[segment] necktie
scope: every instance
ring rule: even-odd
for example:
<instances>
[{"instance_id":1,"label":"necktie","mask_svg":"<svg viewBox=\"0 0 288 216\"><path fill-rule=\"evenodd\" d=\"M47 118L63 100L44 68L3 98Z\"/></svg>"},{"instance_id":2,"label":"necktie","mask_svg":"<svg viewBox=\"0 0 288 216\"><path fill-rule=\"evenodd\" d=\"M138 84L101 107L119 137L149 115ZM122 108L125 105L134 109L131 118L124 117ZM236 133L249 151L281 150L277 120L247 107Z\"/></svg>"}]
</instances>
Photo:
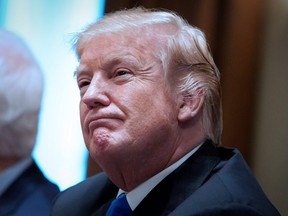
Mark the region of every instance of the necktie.
<instances>
[{"instance_id":1,"label":"necktie","mask_svg":"<svg viewBox=\"0 0 288 216\"><path fill-rule=\"evenodd\" d=\"M122 194L117 197L111 204L106 214L106 216L128 216L132 215L132 211L127 201L126 196L123 192Z\"/></svg>"}]
</instances>

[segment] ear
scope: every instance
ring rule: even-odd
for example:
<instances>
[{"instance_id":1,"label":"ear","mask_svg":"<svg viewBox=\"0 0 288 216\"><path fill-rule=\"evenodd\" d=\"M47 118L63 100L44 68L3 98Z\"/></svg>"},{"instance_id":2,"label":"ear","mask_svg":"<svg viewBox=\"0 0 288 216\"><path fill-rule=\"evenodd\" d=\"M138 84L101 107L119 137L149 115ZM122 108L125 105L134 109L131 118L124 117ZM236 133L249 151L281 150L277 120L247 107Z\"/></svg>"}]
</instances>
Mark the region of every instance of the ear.
<instances>
[{"instance_id":1,"label":"ear","mask_svg":"<svg viewBox=\"0 0 288 216\"><path fill-rule=\"evenodd\" d=\"M202 107L204 102L204 94L202 93L193 93L195 94L186 95L182 97L182 100L179 108L178 119L179 122L184 122L189 120L196 116L201 110Z\"/></svg>"}]
</instances>

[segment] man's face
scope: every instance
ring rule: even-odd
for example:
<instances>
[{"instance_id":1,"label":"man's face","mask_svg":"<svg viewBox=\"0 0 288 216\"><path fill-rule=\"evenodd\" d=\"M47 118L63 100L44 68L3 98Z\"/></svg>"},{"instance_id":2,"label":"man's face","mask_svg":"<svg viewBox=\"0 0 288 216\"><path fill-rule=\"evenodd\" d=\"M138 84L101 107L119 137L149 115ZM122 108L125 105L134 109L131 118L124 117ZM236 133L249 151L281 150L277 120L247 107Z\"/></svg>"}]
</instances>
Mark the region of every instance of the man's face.
<instances>
[{"instance_id":1,"label":"man's face","mask_svg":"<svg viewBox=\"0 0 288 216\"><path fill-rule=\"evenodd\" d=\"M80 106L80 112L81 124L85 142L88 149L91 155L102 167L104 163L111 163L116 160L133 166L133 163L151 164L157 161L161 165L162 162L164 167L168 163L171 156L175 150L175 131L177 127L177 120L178 110L176 102L177 96L173 87L170 85L165 77L161 62L154 55L158 48L163 45L150 36L139 33L123 33L119 34L107 33L98 35L86 44L81 53L80 60L80 64L77 70L77 80L80 90L81 97Z\"/></svg>"}]
</instances>

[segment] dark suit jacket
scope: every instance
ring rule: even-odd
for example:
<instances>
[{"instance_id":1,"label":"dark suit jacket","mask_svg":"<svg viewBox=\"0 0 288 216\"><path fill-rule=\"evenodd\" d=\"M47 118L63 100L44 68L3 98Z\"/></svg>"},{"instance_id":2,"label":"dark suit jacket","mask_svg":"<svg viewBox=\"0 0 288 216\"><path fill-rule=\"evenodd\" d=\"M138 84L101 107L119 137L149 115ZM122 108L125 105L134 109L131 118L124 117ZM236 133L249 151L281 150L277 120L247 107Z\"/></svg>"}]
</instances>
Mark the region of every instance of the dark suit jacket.
<instances>
[{"instance_id":1,"label":"dark suit jacket","mask_svg":"<svg viewBox=\"0 0 288 216\"><path fill-rule=\"evenodd\" d=\"M49 215L51 208L52 201L59 192L58 187L47 180L37 166L34 161L22 174L17 180L13 182L11 186L4 192L0 198L0 216L42 216Z\"/></svg>"},{"instance_id":2,"label":"dark suit jacket","mask_svg":"<svg viewBox=\"0 0 288 216\"><path fill-rule=\"evenodd\" d=\"M275 216L280 215L264 194L238 150L233 149L223 148L217 148L209 141L208 141L200 147L197 152L193 155L177 169L156 186L139 205L134 211L132 215L143 216L150 216L171 215L175 216L198 215L245 216L260 215ZM56 200L52 212L53 216L68 216L104 215L111 202L118 192L118 188L110 181L103 172L63 192Z\"/></svg>"}]
</instances>

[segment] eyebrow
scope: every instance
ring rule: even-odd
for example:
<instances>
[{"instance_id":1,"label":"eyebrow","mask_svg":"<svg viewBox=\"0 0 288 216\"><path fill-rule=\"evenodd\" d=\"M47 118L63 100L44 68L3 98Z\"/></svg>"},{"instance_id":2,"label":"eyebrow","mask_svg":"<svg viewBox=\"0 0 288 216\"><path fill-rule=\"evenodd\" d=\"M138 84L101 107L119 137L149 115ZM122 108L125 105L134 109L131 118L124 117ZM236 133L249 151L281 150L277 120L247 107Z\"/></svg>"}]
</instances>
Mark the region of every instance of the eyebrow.
<instances>
[{"instance_id":1,"label":"eyebrow","mask_svg":"<svg viewBox=\"0 0 288 216\"><path fill-rule=\"evenodd\" d=\"M124 62L132 67L143 67L143 65L141 61L135 57L131 55L120 56L112 55L114 56L106 57L105 56L105 60L101 60L100 67L103 68L108 68L113 66L118 65ZM87 65L83 64L79 64L79 65L75 70L73 76L76 77L81 73L89 70Z\"/></svg>"}]
</instances>

